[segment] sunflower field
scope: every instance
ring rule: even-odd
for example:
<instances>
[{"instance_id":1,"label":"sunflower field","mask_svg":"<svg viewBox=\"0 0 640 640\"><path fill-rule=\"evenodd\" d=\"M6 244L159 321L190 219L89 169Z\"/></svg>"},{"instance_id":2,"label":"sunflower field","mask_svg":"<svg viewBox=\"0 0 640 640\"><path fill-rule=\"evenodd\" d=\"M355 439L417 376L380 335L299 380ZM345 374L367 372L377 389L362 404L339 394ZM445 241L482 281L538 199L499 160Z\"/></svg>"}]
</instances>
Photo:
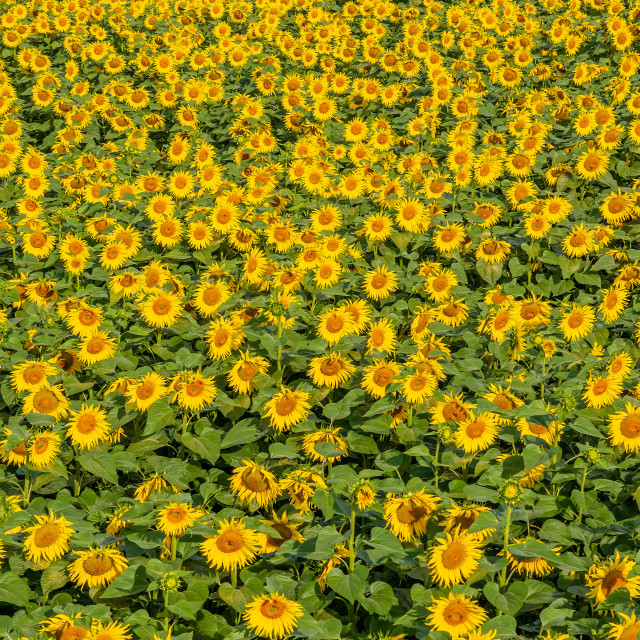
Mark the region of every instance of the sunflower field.
<instances>
[{"instance_id":1,"label":"sunflower field","mask_svg":"<svg viewBox=\"0 0 640 640\"><path fill-rule=\"evenodd\" d=\"M639 0L360 0L3 0L0 7L0 637L10 640L234 640L300 638L315 640L639 639L640 635L640 222L640 4Z\"/></svg>"}]
</instances>

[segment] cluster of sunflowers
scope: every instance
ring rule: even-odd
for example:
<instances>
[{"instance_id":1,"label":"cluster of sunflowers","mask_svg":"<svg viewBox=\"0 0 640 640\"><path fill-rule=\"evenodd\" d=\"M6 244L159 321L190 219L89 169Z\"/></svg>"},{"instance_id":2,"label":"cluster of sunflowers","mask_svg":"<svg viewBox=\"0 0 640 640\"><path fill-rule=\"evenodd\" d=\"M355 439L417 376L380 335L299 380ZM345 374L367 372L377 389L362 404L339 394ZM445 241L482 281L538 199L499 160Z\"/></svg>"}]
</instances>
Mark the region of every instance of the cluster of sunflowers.
<instances>
[{"instance_id":1,"label":"cluster of sunflowers","mask_svg":"<svg viewBox=\"0 0 640 640\"><path fill-rule=\"evenodd\" d=\"M640 632L639 458L640 452L640 296L640 4L635 0L504 0L327 2L323 0L6 0L0 10L0 630L11 640L239 640L250 638L492 640L513 638L634 640Z\"/></svg>"}]
</instances>

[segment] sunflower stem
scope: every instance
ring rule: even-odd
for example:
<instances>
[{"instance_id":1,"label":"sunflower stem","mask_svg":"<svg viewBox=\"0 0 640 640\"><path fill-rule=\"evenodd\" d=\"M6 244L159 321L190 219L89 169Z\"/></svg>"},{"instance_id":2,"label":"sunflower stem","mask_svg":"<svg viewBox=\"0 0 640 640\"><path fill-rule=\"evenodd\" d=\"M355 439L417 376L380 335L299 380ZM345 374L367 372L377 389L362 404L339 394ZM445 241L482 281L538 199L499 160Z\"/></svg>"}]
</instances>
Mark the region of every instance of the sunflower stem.
<instances>
[{"instance_id":1,"label":"sunflower stem","mask_svg":"<svg viewBox=\"0 0 640 640\"><path fill-rule=\"evenodd\" d=\"M408 410L407 427L410 428L412 427L413 410L413 406L411 405L410 405Z\"/></svg>"},{"instance_id":2,"label":"sunflower stem","mask_svg":"<svg viewBox=\"0 0 640 640\"><path fill-rule=\"evenodd\" d=\"M177 550L177 538L175 535L171 535L171 560L172 562L176 560Z\"/></svg>"},{"instance_id":3,"label":"sunflower stem","mask_svg":"<svg viewBox=\"0 0 640 640\"><path fill-rule=\"evenodd\" d=\"M509 542L510 524L511 516L511 512L512 508L510 504L507 504L506 507L505 524L504 533L504 553L505 565L502 570L500 580L500 587L503 587L505 585L507 576L507 570L508 566L507 557Z\"/></svg>"},{"instance_id":4,"label":"sunflower stem","mask_svg":"<svg viewBox=\"0 0 640 640\"><path fill-rule=\"evenodd\" d=\"M164 629L167 632L169 625L168 599L169 595L168 591L164 591L163 595L165 612L164 610L164 619L163 623Z\"/></svg>"},{"instance_id":5,"label":"sunflower stem","mask_svg":"<svg viewBox=\"0 0 640 640\"><path fill-rule=\"evenodd\" d=\"M188 422L188 417L186 413L183 413L182 433L183 439L185 435L187 430Z\"/></svg>"},{"instance_id":6,"label":"sunflower stem","mask_svg":"<svg viewBox=\"0 0 640 640\"><path fill-rule=\"evenodd\" d=\"M438 434L437 440L434 458L434 481L436 489L439 487L439 463L438 463L440 444L441 440Z\"/></svg>"},{"instance_id":7,"label":"sunflower stem","mask_svg":"<svg viewBox=\"0 0 640 640\"><path fill-rule=\"evenodd\" d=\"M74 497L78 497L80 493L81 485L81 468L79 464L76 464L75 474L74 479Z\"/></svg>"},{"instance_id":8,"label":"sunflower stem","mask_svg":"<svg viewBox=\"0 0 640 640\"><path fill-rule=\"evenodd\" d=\"M349 570L352 574L354 570L355 560L355 534L356 512L356 508L355 503L352 502L351 506L350 521L349 553Z\"/></svg>"},{"instance_id":9,"label":"sunflower stem","mask_svg":"<svg viewBox=\"0 0 640 640\"><path fill-rule=\"evenodd\" d=\"M587 471L587 464L585 463L583 468L583 472L580 487L580 492L582 497L582 501L584 501L584 490L586 481ZM578 523L582 523L583 510L582 506L580 506L578 515L577 519Z\"/></svg>"},{"instance_id":10,"label":"sunflower stem","mask_svg":"<svg viewBox=\"0 0 640 640\"><path fill-rule=\"evenodd\" d=\"M25 475L24 484L23 499L23 503L25 508L29 505L30 489L30 472L29 468L25 466Z\"/></svg>"},{"instance_id":11,"label":"sunflower stem","mask_svg":"<svg viewBox=\"0 0 640 640\"><path fill-rule=\"evenodd\" d=\"M235 590L237 587L237 568L233 568L231 571L230 575L232 588Z\"/></svg>"},{"instance_id":12,"label":"sunflower stem","mask_svg":"<svg viewBox=\"0 0 640 640\"><path fill-rule=\"evenodd\" d=\"M280 340L282 336L282 322L281 317L278 317L277 332L278 345L277 350L277 372L281 372L282 368L281 364L282 350L282 345L280 344Z\"/></svg>"},{"instance_id":13,"label":"sunflower stem","mask_svg":"<svg viewBox=\"0 0 640 640\"><path fill-rule=\"evenodd\" d=\"M544 400L544 398L545 384L544 379L546 375L546 356L543 357L542 366L542 371L541 392L541 399Z\"/></svg>"}]
</instances>

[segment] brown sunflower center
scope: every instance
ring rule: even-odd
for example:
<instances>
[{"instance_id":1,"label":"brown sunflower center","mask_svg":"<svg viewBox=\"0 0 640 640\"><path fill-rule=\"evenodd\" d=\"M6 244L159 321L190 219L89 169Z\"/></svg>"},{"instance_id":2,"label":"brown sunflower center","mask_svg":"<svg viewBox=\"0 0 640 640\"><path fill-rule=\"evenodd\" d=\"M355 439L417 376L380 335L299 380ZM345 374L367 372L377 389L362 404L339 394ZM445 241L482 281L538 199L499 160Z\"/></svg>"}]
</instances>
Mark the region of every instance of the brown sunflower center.
<instances>
[{"instance_id":1,"label":"brown sunflower center","mask_svg":"<svg viewBox=\"0 0 640 640\"><path fill-rule=\"evenodd\" d=\"M84 640L88 634L88 630L80 627L75 626L71 626L64 630L58 640Z\"/></svg>"},{"instance_id":2,"label":"brown sunflower center","mask_svg":"<svg viewBox=\"0 0 640 640\"><path fill-rule=\"evenodd\" d=\"M327 320L326 324L326 328L328 332L333 333L337 333L341 331L344 326L344 319L338 316L334 315Z\"/></svg>"},{"instance_id":3,"label":"brown sunflower center","mask_svg":"<svg viewBox=\"0 0 640 640\"><path fill-rule=\"evenodd\" d=\"M620 423L620 431L622 435L628 438L636 438L640 437L640 416L635 414L629 415L622 419Z\"/></svg>"},{"instance_id":4,"label":"brown sunflower center","mask_svg":"<svg viewBox=\"0 0 640 640\"><path fill-rule=\"evenodd\" d=\"M275 409L276 413L280 416L287 416L291 414L296 409L298 404L295 396L287 394L278 400L275 405Z\"/></svg>"},{"instance_id":5,"label":"brown sunflower center","mask_svg":"<svg viewBox=\"0 0 640 640\"><path fill-rule=\"evenodd\" d=\"M216 542L217 548L223 553L233 553L238 551L244 547L244 541L241 535L236 532L230 531L226 531L217 537Z\"/></svg>"},{"instance_id":6,"label":"brown sunflower center","mask_svg":"<svg viewBox=\"0 0 640 640\"><path fill-rule=\"evenodd\" d=\"M242 380L246 382L251 380L255 375L258 371L257 365L250 363L245 363L239 368L238 372L238 376Z\"/></svg>"},{"instance_id":7,"label":"brown sunflower center","mask_svg":"<svg viewBox=\"0 0 640 640\"><path fill-rule=\"evenodd\" d=\"M456 603L452 603L445 608L442 615L446 622L450 625L454 626L464 624L468 617L468 610L463 606Z\"/></svg>"},{"instance_id":8,"label":"brown sunflower center","mask_svg":"<svg viewBox=\"0 0 640 640\"><path fill-rule=\"evenodd\" d=\"M421 505L416 505L410 500L399 507L396 512L396 517L401 523L410 525L415 523L427 515L425 510Z\"/></svg>"},{"instance_id":9,"label":"brown sunflower center","mask_svg":"<svg viewBox=\"0 0 640 640\"><path fill-rule=\"evenodd\" d=\"M322 374L329 377L334 376L338 374L342 371L343 367L340 361L334 358L329 358L322 361L320 365L320 370Z\"/></svg>"},{"instance_id":10,"label":"brown sunflower center","mask_svg":"<svg viewBox=\"0 0 640 640\"><path fill-rule=\"evenodd\" d=\"M466 427L466 433L469 438L479 438L483 434L486 429L485 424L479 421L475 421L471 423Z\"/></svg>"},{"instance_id":11,"label":"brown sunflower center","mask_svg":"<svg viewBox=\"0 0 640 640\"><path fill-rule=\"evenodd\" d=\"M36 248L42 248L46 243L47 238L45 234L41 232L35 232L31 234L29 240L31 245Z\"/></svg>"},{"instance_id":12,"label":"brown sunflower center","mask_svg":"<svg viewBox=\"0 0 640 640\"><path fill-rule=\"evenodd\" d=\"M619 588L625 587L627 583L626 579L622 572L618 570L614 570L608 572L602 583L602 589L607 597L615 590Z\"/></svg>"},{"instance_id":13,"label":"brown sunflower center","mask_svg":"<svg viewBox=\"0 0 640 640\"><path fill-rule=\"evenodd\" d=\"M386 286L388 279L384 274L376 274L371 281L371 287L376 290L381 289Z\"/></svg>"},{"instance_id":14,"label":"brown sunflower center","mask_svg":"<svg viewBox=\"0 0 640 640\"><path fill-rule=\"evenodd\" d=\"M86 351L91 354L96 355L103 351L106 345L104 339L98 336L99 337L92 337L88 342L86 346Z\"/></svg>"},{"instance_id":15,"label":"brown sunflower center","mask_svg":"<svg viewBox=\"0 0 640 640\"><path fill-rule=\"evenodd\" d=\"M83 434L88 434L95 430L97 426L97 422L94 416L89 414L86 414L79 417L77 421L76 427L79 432Z\"/></svg>"},{"instance_id":16,"label":"brown sunflower center","mask_svg":"<svg viewBox=\"0 0 640 640\"><path fill-rule=\"evenodd\" d=\"M266 601L261 605L260 610L261 614L265 617L269 619L276 619L281 617L285 614L286 610L285 604L275 599L271 599Z\"/></svg>"},{"instance_id":17,"label":"brown sunflower center","mask_svg":"<svg viewBox=\"0 0 640 640\"><path fill-rule=\"evenodd\" d=\"M442 413L445 420L447 422L455 421L456 422L464 420L469 416L465 408L458 403L454 401L447 403L443 409Z\"/></svg>"},{"instance_id":18,"label":"brown sunflower center","mask_svg":"<svg viewBox=\"0 0 640 640\"><path fill-rule=\"evenodd\" d=\"M441 562L446 569L450 570L458 568L462 565L466 557L466 547L459 541L452 541L441 554Z\"/></svg>"},{"instance_id":19,"label":"brown sunflower center","mask_svg":"<svg viewBox=\"0 0 640 640\"><path fill-rule=\"evenodd\" d=\"M153 396L155 390L155 386L153 382L147 381L139 386L136 390L136 394L138 398L142 400L146 400Z\"/></svg>"},{"instance_id":20,"label":"brown sunflower center","mask_svg":"<svg viewBox=\"0 0 640 640\"><path fill-rule=\"evenodd\" d=\"M254 492L258 493L266 491L270 488L265 475L260 469L252 468L243 472L242 477L242 481L244 486Z\"/></svg>"},{"instance_id":21,"label":"brown sunflower center","mask_svg":"<svg viewBox=\"0 0 640 640\"><path fill-rule=\"evenodd\" d=\"M92 576L100 576L106 574L113 568L114 564L112 559L104 553L98 553L85 559L82 564L84 571Z\"/></svg>"},{"instance_id":22,"label":"brown sunflower center","mask_svg":"<svg viewBox=\"0 0 640 640\"><path fill-rule=\"evenodd\" d=\"M394 371L390 367L384 366L379 368L374 372L373 377L373 381L377 386L382 387L386 387L392 381L395 376Z\"/></svg>"},{"instance_id":23,"label":"brown sunflower center","mask_svg":"<svg viewBox=\"0 0 640 640\"><path fill-rule=\"evenodd\" d=\"M492 401L500 408L505 411L507 411L516 408L516 405L510 397L503 393L498 393L500 394L496 394Z\"/></svg>"},{"instance_id":24,"label":"brown sunflower center","mask_svg":"<svg viewBox=\"0 0 640 640\"><path fill-rule=\"evenodd\" d=\"M37 413L47 414L55 411L60 404L60 402L54 393L48 390L41 390L36 393L33 398L33 407Z\"/></svg>"},{"instance_id":25,"label":"brown sunflower center","mask_svg":"<svg viewBox=\"0 0 640 640\"><path fill-rule=\"evenodd\" d=\"M607 392L609 386L606 380L599 380L592 386L592 393L595 395L601 395Z\"/></svg>"},{"instance_id":26,"label":"brown sunflower center","mask_svg":"<svg viewBox=\"0 0 640 640\"><path fill-rule=\"evenodd\" d=\"M51 546L56 543L60 535L60 530L57 524L53 523L45 523L36 530L34 537L34 542L37 547L42 548L46 548Z\"/></svg>"},{"instance_id":27,"label":"brown sunflower center","mask_svg":"<svg viewBox=\"0 0 640 640\"><path fill-rule=\"evenodd\" d=\"M31 385L35 385L40 383L45 377L45 373L42 367L38 365L32 365L23 371L22 376L25 382Z\"/></svg>"},{"instance_id":28,"label":"brown sunflower center","mask_svg":"<svg viewBox=\"0 0 640 640\"><path fill-rule=\"evenodd\" d=\"M280 547L284 542L292 538L292 533L290 528L283 524L277 523L270 526L277 531L281 538L275 538L267 534L267 541L269 545Z\"/></svg>"}]
</instances>

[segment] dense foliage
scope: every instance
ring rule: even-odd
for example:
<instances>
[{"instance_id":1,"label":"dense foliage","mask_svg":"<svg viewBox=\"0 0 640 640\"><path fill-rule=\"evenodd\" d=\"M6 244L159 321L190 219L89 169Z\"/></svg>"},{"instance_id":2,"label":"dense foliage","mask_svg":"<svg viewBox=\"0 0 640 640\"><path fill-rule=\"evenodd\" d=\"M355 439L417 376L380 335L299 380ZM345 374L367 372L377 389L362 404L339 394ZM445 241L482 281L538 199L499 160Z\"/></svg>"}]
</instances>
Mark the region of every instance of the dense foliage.
<instances>
[{"instance_id":1,"label":"dense foliage","mask_svg":"<svg viewBox=\"0 0 640 640\"><path fill-rule=\"evenodd\" d=\"M9 0L0 6L0 461L0 634L12 640L237 640L257 636L323 639L600 638L635 640L640 630L634 603L640 594L638 476L640 433L639 325L640 231L640 3L629 0L405 1L225 0Z\"/></svg>"}]
</instances>

